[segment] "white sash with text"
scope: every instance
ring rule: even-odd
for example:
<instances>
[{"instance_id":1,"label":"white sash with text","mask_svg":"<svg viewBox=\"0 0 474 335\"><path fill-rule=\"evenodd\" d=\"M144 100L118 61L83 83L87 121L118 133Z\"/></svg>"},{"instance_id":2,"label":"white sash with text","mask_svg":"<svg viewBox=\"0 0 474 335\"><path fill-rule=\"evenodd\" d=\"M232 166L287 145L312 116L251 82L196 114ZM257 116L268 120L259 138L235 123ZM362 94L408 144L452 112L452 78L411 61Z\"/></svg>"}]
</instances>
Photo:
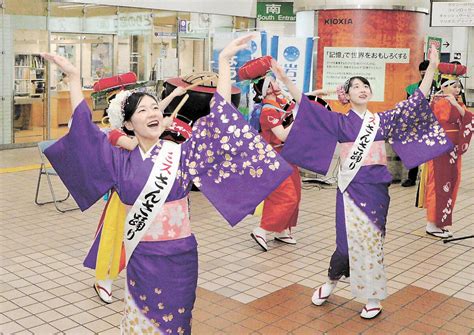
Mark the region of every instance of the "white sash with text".
<instances>
[{"instance_id":1,"label":"white sash with text","mask_svg":"<svg viewBox=\"0 0 474 335\"><path fill-rule=\"evenodd\" d=\"M177 174L181 152L181 146L175 143L169 141L165 141L157 157L151 172L145 185L139 196L128 213L125 223L124 236L124 242L126 258L126 264L127 264L134 250L161 209L165 202L170 192Z\"/></svg>"},{"instance_id":2,"label":"white sash with text","mask_svg":"<svg viewBox=\"0 0 474 335\"><path fill-rule=\"evenodd\" d=\"M364 116L363 123L356 140L353 144L349 152L349 154L340 167L338 177L338 187L342 194L351 182L361 167L364 160L369 152L378 130L380 122L380 117L376 114L367 111Z\"/></svg>"}]
</instances>

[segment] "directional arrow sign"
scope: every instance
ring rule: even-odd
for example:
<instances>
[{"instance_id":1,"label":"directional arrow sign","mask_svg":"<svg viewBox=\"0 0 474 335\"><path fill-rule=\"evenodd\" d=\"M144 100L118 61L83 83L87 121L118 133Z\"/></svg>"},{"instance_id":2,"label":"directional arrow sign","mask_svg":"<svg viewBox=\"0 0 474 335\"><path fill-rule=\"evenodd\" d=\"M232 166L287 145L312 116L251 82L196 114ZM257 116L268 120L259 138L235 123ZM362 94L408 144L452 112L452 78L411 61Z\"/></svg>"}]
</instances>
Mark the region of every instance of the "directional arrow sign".
<instances>
[{"instance_id":1,"label":"directional arrow sign","mask_svg":"<svg viewBox=\"0 0 474 335\"><path fill-rule=\"evenodd\" d=\"M441 52L444 53L450 53L451 51L451 46L450 42L449 42L445 40L444 40L441 46Z\"/></svg>"}]
</instances>

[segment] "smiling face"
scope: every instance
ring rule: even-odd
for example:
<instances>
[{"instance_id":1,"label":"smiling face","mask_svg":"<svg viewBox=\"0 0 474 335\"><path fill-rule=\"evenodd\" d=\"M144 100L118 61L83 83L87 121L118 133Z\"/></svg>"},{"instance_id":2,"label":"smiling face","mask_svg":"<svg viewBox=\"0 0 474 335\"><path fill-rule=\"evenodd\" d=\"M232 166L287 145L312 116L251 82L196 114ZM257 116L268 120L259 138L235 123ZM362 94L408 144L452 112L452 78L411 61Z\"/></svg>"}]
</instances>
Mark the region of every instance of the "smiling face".
<instances>
[{"instance_id":1,"label":"smiling face","mask_svg":"<svg viewBox=\"0 0 474 335\"><path fill-rule=\"evenodd\" d=\"M129 121L126 121L124 124L127 129L134 132L138 140L142 147L148 147L150 143L155 144L158 140L162 132L162 128L158 126L163 120L163 116L159 108L156 100L148 95L144 95L139 102L134 112Z\"/></svg>"},{"instance_id":2,"label":"smiling face","mask_svg":"<svg viewBox=\"0 0 474 335\"><path fill-rule=\"evenodd\" d=\"M357 78L356 78L351 81L349 91L345 93L347 98L353 105L358 106L365 105L369 102L372 97L372 91L370 85Z\"/></svg>"}]
</instances>

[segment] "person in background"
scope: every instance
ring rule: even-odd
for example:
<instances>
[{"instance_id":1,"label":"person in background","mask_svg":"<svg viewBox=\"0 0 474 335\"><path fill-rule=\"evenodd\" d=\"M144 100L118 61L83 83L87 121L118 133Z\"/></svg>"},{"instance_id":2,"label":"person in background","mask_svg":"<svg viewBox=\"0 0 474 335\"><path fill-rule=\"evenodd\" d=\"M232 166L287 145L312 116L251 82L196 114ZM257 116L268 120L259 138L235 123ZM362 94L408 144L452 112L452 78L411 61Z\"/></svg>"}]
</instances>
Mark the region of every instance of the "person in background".
<instances>
[{"instance_id":1,"label":"person in background","mask_svg":"<svg viewBox=\"0 0 474 335\"><path fill-rule=\"evenodd\" d=\"M259 130L262 137L268 143L279 153L284 146L284 142L292 127L294 102L290 101L283 97L280 87L270 71L271 57L266 56L247 62L239 71L239 76L244 73L251 72L259 73L258 78L244 78L258 80L254 84L254 89L256 93L254 109L252 117L255 113L258 118L258 125L253 124L253 127ZM250 235L264 251L268 251L267 234L274 233L275 241L295 245L297 240L291 235L291 229L296 226L297 222L301 197L301 180L297 166L292 166L294 172L284 181L264 200L261 220L259 226L253 229Z\"/></svg>"},{"instance_id":2,"label":"person in background","mask_svg":"<svg viewBox=\"0 0 474 335\"><path fill-rule=\"evenodd\" d=\"M429 60L425 60L420 63L418 68L421 80L408 86L407 86L405 90L407 94L407 100L411 96L420 85L425 75L427 69L429 65ZM417 181L418 173L418 165L408 171L408 178L401 182L401 187L408 187L415 186ZM435 93L437 89L436 81L433 80L430 92L426 98L430 102L431 95Z\"/></svg>"},{"instance_id":3,"label":"person in background","mask_svg":"<svg viewBox=\"0 0 474 335\"><path fill-rule=\"evenodd\" d=\"M57 89L57 91L68 91L69 89L69 79L65 73L62 73L59 82L58 82L56 87Z\"/></svg>"},{"instance_id":4,"label":"person in background","mask_svg":"<svg viewBox=\"0 0 474 335\"><path fill-rule=\"evenodd\" d=\"M455 145L452 150L425 163L422 168L422 176L420 180L417 201L418 207L426 208L426 234L443 239L452 237L453 233L448 229L452 224L453 213L461 178L462 155L468 150L474 127L473 114L469 111L461 100L461 86L458 77L466 72L466 66L455 64L442 63L439 68L441 75L440 83L441 91L433 97L431 108L446 132L448 137Z\"/></svg>"}]
</instances>

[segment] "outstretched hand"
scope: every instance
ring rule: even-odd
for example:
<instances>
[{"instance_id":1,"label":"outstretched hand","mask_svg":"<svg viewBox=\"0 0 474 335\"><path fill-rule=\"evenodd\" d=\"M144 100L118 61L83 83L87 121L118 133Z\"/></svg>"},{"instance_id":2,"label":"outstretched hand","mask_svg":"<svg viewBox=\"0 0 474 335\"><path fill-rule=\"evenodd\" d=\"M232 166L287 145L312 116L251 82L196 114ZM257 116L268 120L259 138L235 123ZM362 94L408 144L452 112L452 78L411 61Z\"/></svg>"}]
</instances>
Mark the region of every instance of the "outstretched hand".
<instances>
[{"instance_id":1,"label":"outstretched hand","mask_svg":"<svg viewBox=\"0 0 474 335\"><path fill-rule=\"evenodd\" d=\"M429 48L428 55L429 65L436 69L440 63L439 54L438 50L436 49L434 45L431 45L430 50Z\"/></svg>"},{"instance_id":2,"label":"outstretched hand","mask_svg":"<svg viewBox=\"0 0 474 335\"><path fill-rule=\"evenodd\" d=\"M455 106L459 105L458 101L457 100L453 94L446 94L445 97L451 104L451 105Z\"/></svg>"},{"instance_id":3,"label":"outstretched hand","mask_svg":"<svg viewBox=\"0 0 474 335\"><path fill-rule=\"evenodd\" d=\"M301 98L302 94L301 92L289 78L286 74L285 70L273 59L271 61L271 67L272 71L278 80L280 80L288 89L291 95L299 105L300 101L301 103Z\"/></svg>"},{"instance_id":4,"label":"outstretched hand","mask_svg":"<svg viewBox=\"0 0 474 335\"><path fill-rule=\"evenodd\" d=\"M78 78L80 74L78 69L68 60L64 57L51 53L41 53L40 55L46 60L57 65L68 77L72 77L77 76Z\"/></svg>"},{"instance_id":5,"label":"outstretched hand","mask_svg":"<svg viewBox=\"0 0 474 335\"><path fill-rule=\"evenodd\" d=\"M182 87L179 86L177 87L173 90L171 94L175 97L180 96L181 96L186 93L186 89L185 89Z\"/></svg>"},{"instance_id":6,"label":"outstretched hand","mask_svg":"<svg viewBox=\"0 0 474 335\"><path fill-rule=\"evenodd\" d=\"M229 60L239 51L244 49L248 47L248 42L253 39L256 38L256 33L251 33L253 34L248 34L235 39L230 42L220 53L219 57L225 60Z\"/></svg>"},{"instance_id":7,"label":"outstretched hand","mask_svg":"<svg viewBox=\"0 0 474 335\"><path fill-rule=\"evenodd\" d=\"M164 131L167 129L170 128L173 123L174 118L170 116L166 116L168 117L164 117L162 121L161 121L159 125L163 132Z\"/></svg>"},{"instance_id":8,"label":"outstretched hand","mask_svg":"<svg viewBox=\"0 0 474 335\"><path fill-rule=\"evenodd\" d=\"M271 67L272 71L278 80L282 81L284 83L289 79L286 74L285 70L273 59L271 61Z\"/></svg>"},{"instance_id":9,"label":"outstretched hand","mask_svg":"<svg viewBox=\"0 0 474 335\"><path fill-rule=\"evenodd\" d=\"M40 55L46 60L57 65L70 80L70 98L72 110L75 110L84 98L82 90L81 82L80 77L80 73L79 69L74 66L70 61L63 57L52 53L41 53Z\"/></svg>"}]
</instances>

